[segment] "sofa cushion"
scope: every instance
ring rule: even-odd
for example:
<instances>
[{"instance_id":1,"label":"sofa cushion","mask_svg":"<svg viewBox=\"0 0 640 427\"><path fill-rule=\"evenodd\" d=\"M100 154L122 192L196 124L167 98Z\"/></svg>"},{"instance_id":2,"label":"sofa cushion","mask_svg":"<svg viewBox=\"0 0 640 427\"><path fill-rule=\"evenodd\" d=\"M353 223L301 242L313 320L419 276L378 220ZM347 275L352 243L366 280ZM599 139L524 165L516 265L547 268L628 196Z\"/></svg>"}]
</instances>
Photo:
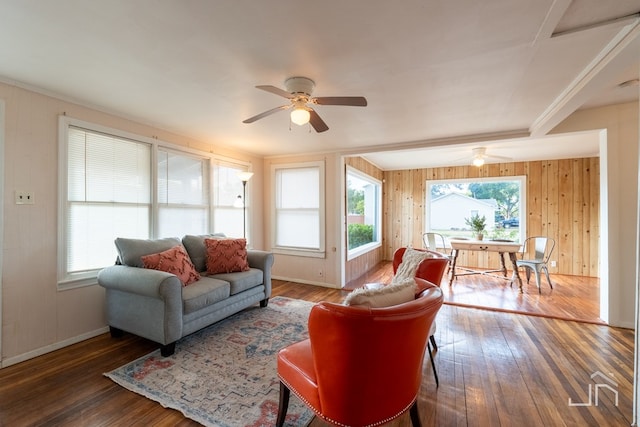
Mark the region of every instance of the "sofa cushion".
<instances>
[{"instance_id":1,"label":"sofa cushion","mask_svg":"<svg viewBox=\"0 0 640 427\"><path fill-rule=\"evenodd\" d=\"M184 314L188 314L196 311L228 298L230 295L230 284L222 280L203 276L201 279L187 287L182 287L182 293Z\"/></svg>"},{"instance_id":2,"label":"sofa cushion","mask_svg":"<svg viewBox=\"0 0 640 427\"><path fill-rule=\"evenodd\" d=\"M156 254L145 255L141 257L144 267L174 274L178 277L184 286L190 285L200 279L200 275L196 270L185 249L182 245L178 245L170 249Z\"/></svg>"},{"instance_id":3,"label":"sofa cushion","mask_svg":"<svg viewBox=\"0 0 640 427\"><path fill-rule=\"evenodd\" d=\"M239 272L215 274L216 275L206 276L213 278L226 281L230 284L230 294L234 295L241 292L256 286L263 284L264 275L263 270L252 268L247 271Z\"/></svg>"},{"instance_id":4,"label":"sofa cushion","mask_svg":"<svg viewBox=\"0 0 640 427\"><path fill-rule=\"evenodd\" d=\"M205 239L205 244L207 251L206 265L208 274L228 273L237 272L248 271L249 267L247 259L246 239Z\"/></svg>"},{"instance_id":5,"label":"sofa cushion","mask_svg":"<svg viewBox=\"0 0 640 427\"><path fill-rule=\"evenodd\" d=\"M170 249L181 244L180 240L177 238L151 239L116 238L115 243L118 254L118 261L124 265L143 268L144 266L141 256L159 253Z\"/></svg>"},{"instance_id":6,"label":"sofa cushion","mask_svg":"<svg viewBox=\"0 0 640 427\"><path fill-rule=\"evenodd\" d=\"M416 282L412 279L406 279L405 281L390 285L372 289L360 288L354 290L344 299L344 305L363 306L374 308L386 307L404 303L415 299Z\"/></svg>"},{"instance_id":7,"label":"sofa cushion","mask_svg":"<svg viewBox=\"0 0 640 427\"><path fill-rule=\"evenodd\" d=\"M215 234L201 235L187 235L183 237L182 242L188 253L190 258L198 272L202 272L206 271L206 248L204 242L205 238L225 238L226 236L222 233L213 233Z\"/></svg>"}]
</instances>

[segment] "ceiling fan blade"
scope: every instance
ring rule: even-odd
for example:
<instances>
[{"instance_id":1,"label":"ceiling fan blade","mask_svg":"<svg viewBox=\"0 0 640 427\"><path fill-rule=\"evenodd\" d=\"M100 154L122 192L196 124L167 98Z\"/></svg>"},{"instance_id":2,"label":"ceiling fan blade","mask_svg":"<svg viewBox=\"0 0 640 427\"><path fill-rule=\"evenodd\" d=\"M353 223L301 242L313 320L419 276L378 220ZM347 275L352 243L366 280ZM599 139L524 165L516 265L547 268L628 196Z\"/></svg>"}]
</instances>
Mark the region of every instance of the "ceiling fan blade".
<instances>
[{"instance_id":1,"label":"ceiling fan blade","mask_svg":"<svg viewBox=\"0 0 640 427\"><path fill-rule=\"evenodd\" d=\"M354 106L367 106L367 101L365 97L345 96L347 97L317 97L313 98L313 103L320 105L331 105Z\"/></svg>"},{"instance_id":2,"label":"ceiling fan blade","mask_svg":"<svg viewBox=\"0 0 640 427\"><path fill-rule=\"evenodd\" d=\"M291 108L291 104L287 105L285 105L274 108L249 118L245 120L243 120L243 123L252 123L258 120L275 113L279 111L284 110Z\"/></svg>"},{"instance_id":3,"label":"ceiling fan blade","mask_svg":"<svg viewBox=\"0 0 640 427\"><path fill-rule=\"evenodd\" d=\"M290 99L294 98L294 95L284 90L274 86L270 85L259 85L255 87L257 88L274 94Z\"/></svg>"},{"instance_id":4,"label":"ceiling fan blade","mask_svg":"<svg viewBox=\"0 0 640 427\"><path fill-rule=\"evenodd\" d=\"M329 129L329 128L326 123L322 120L315 110L309 108L310 117L309 121L311 125L318 133L323 132Z\"/></svg>"},{"instance_id":5,"label":"ceiling fan blade","mask_svg":"<svg viewBox=\"0 0 640 427\"><path fill-rule=\"evenodd\" d=\"M513 159L514 158L504 156L492 155L486 155L485 157L489 159L501 160L505 160L512 161Z\"/></svg>"}]
</instances>

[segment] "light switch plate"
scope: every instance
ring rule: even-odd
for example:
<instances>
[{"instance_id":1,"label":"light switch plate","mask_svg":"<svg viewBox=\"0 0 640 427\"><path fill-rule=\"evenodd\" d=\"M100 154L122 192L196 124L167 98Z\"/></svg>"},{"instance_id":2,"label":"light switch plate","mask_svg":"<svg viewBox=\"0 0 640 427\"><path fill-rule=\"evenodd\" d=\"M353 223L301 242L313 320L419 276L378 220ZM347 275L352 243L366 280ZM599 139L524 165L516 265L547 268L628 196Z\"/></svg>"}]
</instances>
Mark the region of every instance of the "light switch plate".
<instances>
[{"instance_id":1,"label":"light switch plate","mask_svg":"<svg viewBox=\"0 0 640 427\"><path fill-rule=\"evenodd\" d=\"M15 203L20 205L29 204L35 204L35 200L33 192L21 191L17 191L16 189L15 194Z\"/></svg>"}]
</instances>

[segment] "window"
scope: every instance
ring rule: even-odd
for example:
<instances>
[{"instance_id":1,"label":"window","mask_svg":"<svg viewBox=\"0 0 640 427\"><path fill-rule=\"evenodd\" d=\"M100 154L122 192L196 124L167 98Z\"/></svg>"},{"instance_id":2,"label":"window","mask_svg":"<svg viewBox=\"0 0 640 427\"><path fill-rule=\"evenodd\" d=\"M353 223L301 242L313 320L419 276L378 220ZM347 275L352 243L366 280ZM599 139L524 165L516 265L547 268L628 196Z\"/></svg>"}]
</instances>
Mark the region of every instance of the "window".
<instances>
[{"instance_id":1,"label":"window","mask_svg":"<svg viewBox=\"0 0 640 427\"><path fill-rule=\"evenodd\" d=\"M348 259L353 258L381 245L381 193L382 187L379 181L347 165L346 179L347 203L347 229Z\"/></svg>"},{"instance_id":2,"label":"window","mask_svg":"<svg viewBox=\"0 0 640 427\"><path fill-rule=\"evenodd\" d=\"M213 180L214 184L213 221L213 230L217 232L224 232L227 236L234 237L243 237L244 230L243 229L244 209L248 209L249 205L245 206L243 185L237 174L240 172L244 172L248 170L247 166L226 162L219 161L214 164L214 175ZM247 237L250 234L247 228ZM247 185L247 192L250 190Z\"/></svg>"},{"instance_id":3,"label":"window","mask_svg":"<svg viewBox=\"0 0 640 427\"><path fill-rule=\"evenodd\" d=\"M208 159L177 152L162 148L158 148L157 176L158 202L158 237L171 237L182 236L186 234L204 234L208 231L209 217L209 210Z\"/></svg>"},{"instance_id":4,"label":"window","mask_svg":"<svg viewBox=\"0 0 640 427\"><path fill-rule=\"evenodd\" d=\"M451 237L465 237L472 238L473 234L466 223L466 219L476 215L485 217L487 226L484 238L495 239L505 239L522 242L525 236L525 230L526 194L525 187L526 177L522 176L513 177L484 178L453 180L427 181L426 189L425 230L439 233Z\"/></svg>"},{"instance_id":5,"label":"window","mask_svg":"<svg viewBox=\"0 0 640 427\"><path fill-rule=\"evenodd\" d=\"M291 165L276 165L272 167L272 178L274 185L274 235L273 250L277 252L306 256L324 257L324 165L321 161L301 164Z\"/></svg>"},{"instance_id":6,"label":"window","mask_svg":"<svg viewBox=\"0 0 640 427\"><path fill-rule=\"evenodd\" d=\"M59 245L58 277L60 289L95 283L95 276L100 269L115 262L116 255L114 241L115 237L141 238L180 237L186 234L202 234L210 232L210 159L187 151L162 146L159 142L66 117L60 117L59 167L60 173L59 202Z\"/></svg>"}]
</instances>

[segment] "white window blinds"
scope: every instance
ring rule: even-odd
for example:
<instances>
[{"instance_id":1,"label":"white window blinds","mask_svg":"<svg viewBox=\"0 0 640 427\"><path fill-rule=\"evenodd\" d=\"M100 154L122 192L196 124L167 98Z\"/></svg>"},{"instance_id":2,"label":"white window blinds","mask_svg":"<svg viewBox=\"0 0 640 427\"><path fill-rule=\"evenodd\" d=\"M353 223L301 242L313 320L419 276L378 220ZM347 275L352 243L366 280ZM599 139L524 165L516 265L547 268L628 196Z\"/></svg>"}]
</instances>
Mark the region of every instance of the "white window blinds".
<instances>
[{"instance_id":1,"label":"white window blinds","mask_svg":"<svg viewBox=\"0 0 640 427\"><path fill-rule=\"evenodd\" d=\"M323 217L322 206L322 171L320 165L312 165L303 167L277 167L274 172L275 188L275 246L283 248L294 248L319 251L324 250L321 233Z\"/></svg>"},{"instance_id":2,"label":"white window blinds","mask_svg":"<svg viewBox=\"0 0 640 427\"><path fill-rule=\"evenodd\" d=\"M214 166L213 184L214 195L213 210L214 214L213 223L213 229L217 232L223 232L230 237L243 237L243 209L246 209L247 215L250 207L245 199L242 183L237 174L241 172L247 171L247 167L240 165L223 162L217 162ZM247 187L247 200L249 191Z\"/></svg>"},{"instance_id":3,"label":"white window blinds","mask_svg":"<svg viewBox=\"0 0 640 427\"><path fill-rule=\"evenodd\" d=\"M204 234L208 232L209 214L209 160L204 158L176 152L161 148L158 151L158 162L157 166L158 174L158 231L159 237L180 237L187 234Z\"/></svg>"},{"instance_id":4,"label":"white window blinds","mask_svg":"<svg viewBox=\"0 0 640 427\"><path fill-rule=\"evenodd\" d=\"M68 138L66 249L66 266L67 274L79 273L98 269L113 263L115 259L114 238L118 236L125 237L148 238L150 229L151 187L151 145L74 127L69 127Z\"/></svg>"}]
</instances>

